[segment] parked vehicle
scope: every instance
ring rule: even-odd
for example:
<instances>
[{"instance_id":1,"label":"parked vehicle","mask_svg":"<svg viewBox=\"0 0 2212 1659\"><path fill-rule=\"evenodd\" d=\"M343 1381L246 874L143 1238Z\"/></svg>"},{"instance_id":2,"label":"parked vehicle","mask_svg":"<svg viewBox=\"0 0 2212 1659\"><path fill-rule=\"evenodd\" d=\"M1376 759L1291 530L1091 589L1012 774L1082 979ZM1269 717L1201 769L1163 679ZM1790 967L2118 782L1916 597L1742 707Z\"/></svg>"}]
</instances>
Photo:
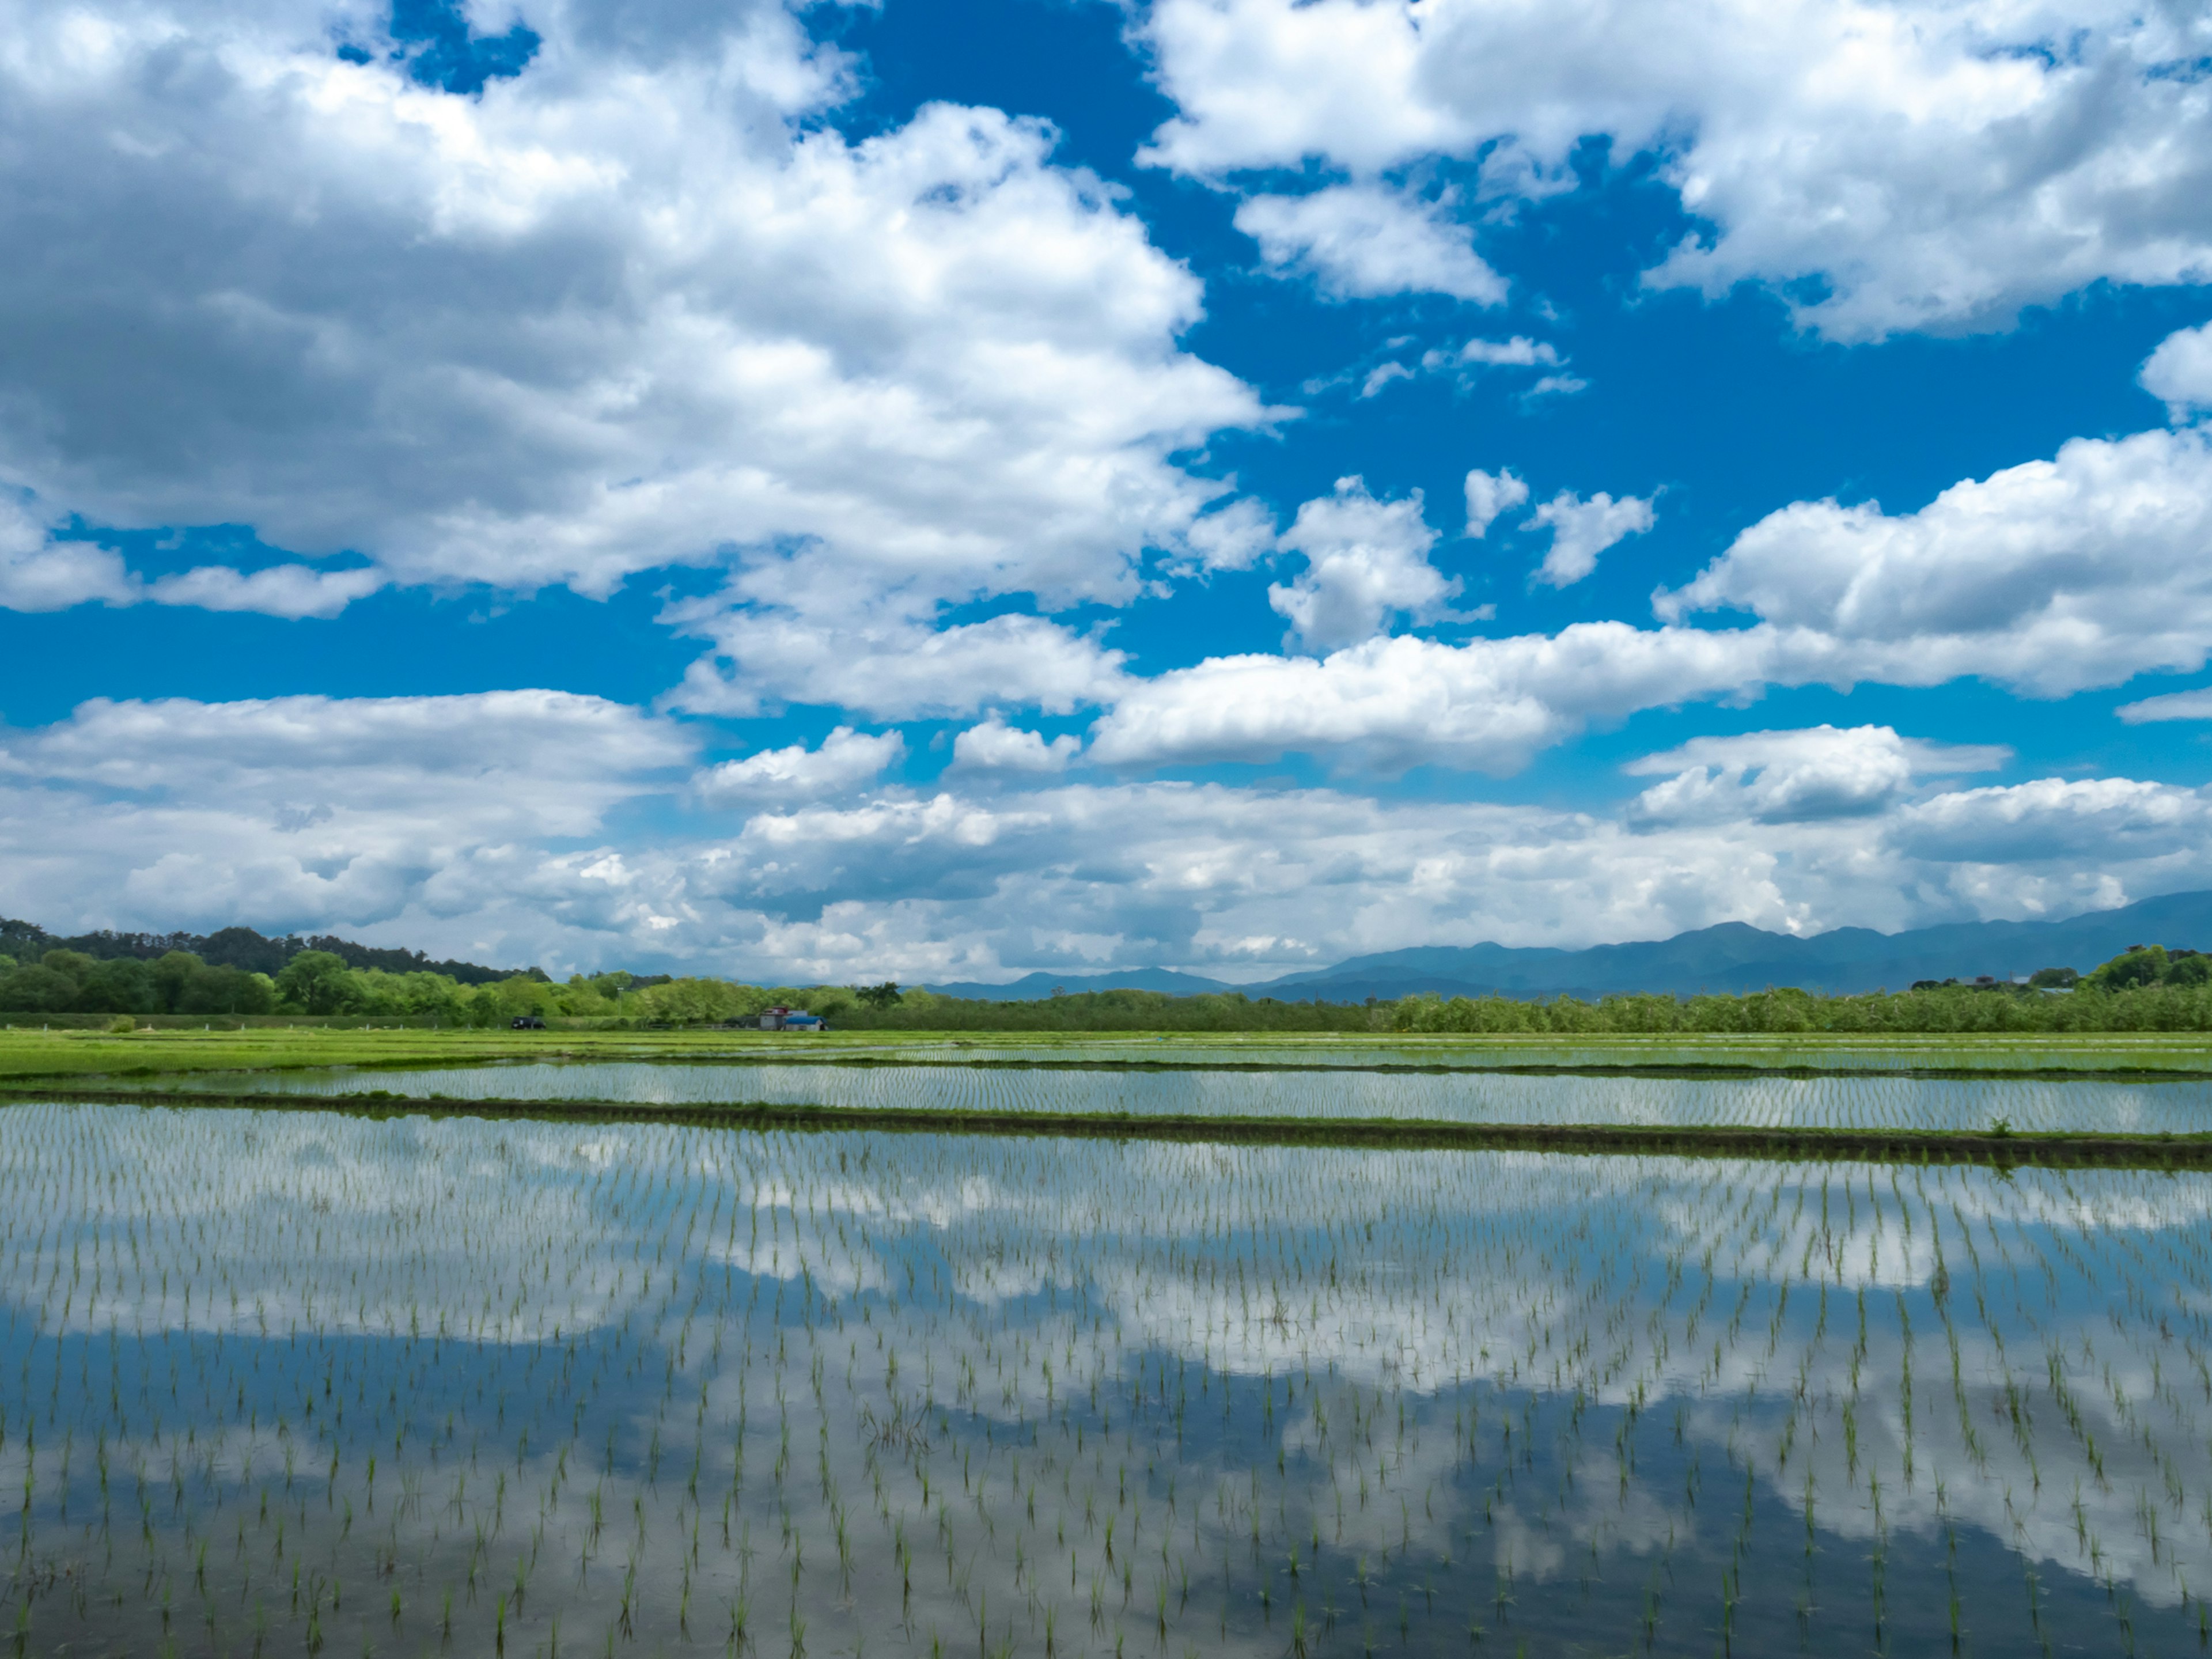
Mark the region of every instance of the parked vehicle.
<instances>
[{"instance_id":1,"label":"parked vehicle","mask_svg":"<svg viewBox=\"0 0 2212 1659\"><path fill-rule=\"evenodd\" d=\"M539 1017L532 1015L516 1017L510 1021L510 1029L516 1030L543 1030L547 1029L544 1020Z\"/></svg>"}]
</instances>

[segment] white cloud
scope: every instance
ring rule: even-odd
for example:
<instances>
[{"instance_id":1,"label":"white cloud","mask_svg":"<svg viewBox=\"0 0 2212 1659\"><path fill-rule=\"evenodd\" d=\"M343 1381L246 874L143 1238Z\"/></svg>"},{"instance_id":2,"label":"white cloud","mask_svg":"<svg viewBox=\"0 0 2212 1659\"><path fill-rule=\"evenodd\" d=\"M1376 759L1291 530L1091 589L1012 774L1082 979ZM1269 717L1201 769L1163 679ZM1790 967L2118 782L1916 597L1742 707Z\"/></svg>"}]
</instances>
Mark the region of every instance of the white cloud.
<instances>
[{"instance_id":1,"label":"white cloud","mask_svg":"<svg viewBox=\"0 0 2212 1659\"><path fill-rule=\"evenodd\" d=\"M2068 780L2049 778L2002 788L1984 788L1944 794L1904 810L1893 836L1901 851L1917 858L1996 866L2039 862L2110 870L2161 859L2183 872L2198 857L2212 819L2212 796L2170 785L2126 779Z\"/></svg>"},{"instance_id":2,"label":"white cloud","mask_svg":"<svg viewBox=\"0 0 2212 1659\"><path fill-rule=\"evenodd\" d=\"M2196 672L2212 653L2212 566L2199 556L2212 538L2212 434L2193 428L2067 443L2056 457L1957 484L1915 514L1887 516L1875 504L1795 503L1756 523L1686 586L1655 595L1657 629L1608 621L1453 647L1414 638L1364 641L1314 660L1256 655L1216 658L1125 686L1097 726L1092 757L1108 765L1269 759L1296 750L1387 770L1426 763L1506 773L1591 720L1713 696L1750 697L1767 685L1938 684L1975 675L2036 696L2059 696L2154 670ZM1733 629L1682 626L1690 613L1721 608L1752 612L1756 624Z\"/></svg>"},{"instance_id":3,"label":"white cloud","mask_svg":"<svg viewBox=\"0 0 2212 1659\"><path fill-rule=\"evenodd\" d=\"M1403 363L1393 361L1379 364L1367 374L1362 382L1358 396L1362 400L1372 398L1397 380L1411 380L1416 378L1415 371Z\"/></svg>"},{"instance_id":4,"label":"white cloud","mask_svg":"<svg viewBox=\"0 0 2212 1659\"><path fill-rule=\"evenodd\" d=\"M1516 336L1503 343L1480 338L1470 339L1455 355L1461 364L1499 367L1528 367L1558 364L1560 360L1555 348L1547 343L1536 342L1525 336Z\"/></svg>"},{"instance_id":5,"label":"white cloud","mask_svg":"<svg viewBox=\"0 0 2212 1659\"><path fill-rule=\"evenodd\" d=\"M811 799L843 792L873 780L903 757L906 748L903 737L895 731L870 736L840 725L811 751L802 744L761 751L739 760L722 763L701 773L693 786L701 799L713 805L781 799Z\"/></svg>"},{"instance_id":6,"label":"white cloud","mask_svg":"<svg viewBox=\"0 0 2212 1659\"><path fill-rule=\"evenodd\" d=\"M1109 960L1221 969L1234 976L1319 964L1412 942L1561 944L1659 937L1729 919L1800 933L1850 922L1895 929L1942 920L2066 914L2201 884L2201 860L2212 848L2212 808L2192 793L2123 780L2092 787L2053 779L2008 789L1942 793L1845 817L1760 817L1754 800L1696 821L1672 822L1457 801L1377 802L1328 790L1270 791L1164 784L1058 787L988 803L952 794L762 817L749 825L724 864L723 902L769 913L762 948L835 981L883 960L921 981ZM2086 870L2078 847L2101 829L2119 834L2112 856Z\"/></svg>"},{"instance_id":7,"label":"white cloud","mask_svg":"<svg viewBox=\"0 0 2212 1659\"><path fill-rule=\"evenodd\" d=\"M558 691L526 690L451 696L357 699L302 696L216 704L93 700L65 720L34 731L0 732L0 887L13 914L46 915L66 904L89 923L169 917L159 926L363 926L410 914L416 943L470 953L486 933L547 941L587 920L574 898L528 890L545 843L597 836L616 805L647 793L676 792L696 746L688 732L623 705ZM605 895L622 860L604 852L576 860L585 895ZM438 919L469 916L468 932Z\"/></svg>"},{"instance_id":8,"label":"white cloud","mask_svg":"<svg viewBox=\"0 0 2212 1659\"><path fill-rule=\"evenodd\" d=\"M461 696L352 699L312 696L222 702L90 700L64 720L32 732L5 734L0 775L51 778L152 800L227 799L246 808L297 798L304 792L343 806L416 809L458 781L499 820L557 834L586 828L638 778L682 763L695 744L681 729L606 699L551 690L513 690ZM495 777L501 793L477 797L476 786Z\"/></svg>"},{"instance_id":9,"label":"white cloud","mask_svg":"<svg viewBox=\"0 0 2212 1659\"><path fill-rule=\"evenodd\" d=\"M1808 678L1772 630L1643 629L1612 622L1574 624L1557 634L1474 640L1456 647L1413 636L1371 639L1317 659L1255 654L1217 658L1130 684L1096 726L1091 757L1110 765L1271 760L1291 750L1326 755L1354 767L1389 772L1426 763L1505 774L1520 769L1534 751L1568 737L1587 719L1757 687L1782 672Z\"/></svg>"},{"instance_id":10,"label":"white cloud","mask_svg":"<svg viewBox=\"0 0 2212 1659\"><path fill-rule=\"evenodd\" d=\"M1039 617L1017 613L940 629L911 617L866 611L835 624L785 611L733 609L717 600L672 606L665 618L715 641L714 651L691 666L672 699L679 706L696 712L750 714L781 702L832 706L892 719L975 713L993 704L1039 708L1054 714L1110 700L1122 684L1122 653Z\"/></svg>"},{"instance_id":11,"label":"white cloud","mask_svg":"<svg viewBox=\"0 0 2212 1659\"><path fill-rule=\"evenodd\" d=\"M2036 696L2061 696L2154 669L2195 672L2212 648L2212 565L2202 555L2212 540L2212 435L2195 429L2146 432L2117 441L2075 439L2053 460L2032 462L1954 486L1916 514L1888 516L1875 503L1798 502L1760 520L1687 586L1655 599L1662 619L1722 608L1749 611L1776 627L1828 641L1837 669L1849 676L1921 685L1977 674Z\"/></svg>"},{"instance_id":12,"label":"white cloud","mask_svg":"<svg viewBox=\"0 0 2212 1659\"><path fill-rule=\"evenodd\" d=\"M1394 616L1403 614L1419 620L1434 617L1456 589L1427 560L1437 537L1423 519L1423 497L1418 489L1401 499L1384 501L1372 497L1359 477L1339 478L1333 495L1305 501L1279 544L1305 555L1309 567L1289 586L1270 585L1268 604L1291 622L1297 636L1307 645L1323 648L1358 641L1386 629Z\"/></svg>"},{"instance_id":13,"label":"white cloud","mask_svg":"<svg viewBox=\"0 0 2212 1659\"><path fill-rule=\"evenodd\" d=\"M955 766L967 769L1038 774L1061 771L1081 751L1081 739L1066 733L1048 741L1039 732L1008 726L995 712L988 720L958 734L954 742Z\"/></svg>"},{"instance_id":14,"label":"white cloud","mask_svg":"<svg viewBox=\"0 0 2212 1659\"><path fill-rule=\"evenodd\" d=\"M2212 690L2203 690L2160 695L2120 706L2115 712L2122 720L2130 724L2172 720L2212 720Z\"/></svg>"},{"instance_id":15,"label":"white cloud","mask_svg":"<svg viewBox=\"0 0 2212 1659\"><path fill-rule=\"evenodd\" d=\"M1650 501L1627 496L1618 501L1601 491L1584 501L1571 490L1563 490L1535 510L1528 522L1532 526L1550 527L1554 537L1536 579L1555 587L1577 583L1594 571L1598 556L1631 534L1650 531L1656 520Z\"/></svg>"},{"instance_id":16,"label":"white cloud","mask_svg":"<svg viewBox=\"0 0 2212 1659\"><path fill-rule=\"evenodd\" d=\"M1243 202L1235 214L1236 227L1258 241L1266 263L1278 270L1310 271L1326 292L1340 298L1377 297L1408 293L1439 293L1486 306L1504 301L1508 284L1471 247L1468 231L1451 217L1454 198L1429 202L1386 185L1335 185L1301 196L1261 195Z\"/></svg>"},{"instance_id":17,"label":"white cloud","mask_svg":"<svg viewBox=\"0 0 2212 1659\"><path fill-rule=\"evenodd\" d=\"M1765 5L1582 0L1561 8L1476 0L1160 0L1142 26L1161 86L1179 111L1154 137L1153 160L1206 178L1316 163L1351 172L1356 185L1426 156L1481 157L1488 190L1530 198L1574 187L1567 157L1588 135L1607 135L1616 155L1656 153L1662 178L1711 231L1675 248L1650 279L1717 293L1746 278L1783 285L1820 277L1812 290L1788 289L1800 320L1840 338L1868 338L1903 329L2003 326L2018 310L2096 283L2195 283L2212 274L2212 204L2203 158L2212 146L2212 94L2191 68L2212 46L2212 27L2198 11L2083 0L2061 9L1993 0L1792 0Z\"/></svg>"},{"instance_id":18,"label":"white cloud","mask_svg":"<svg viewBox=\"0 0 2212 1659\"><path fill-rule=\"evenodd\" d=\"M1771 823L1867 816L1897 805L1917 776L1994 769L2008 759L2010 750L1996 746L1936 744L1900 737L1892 727L1871 726L1844 729L1826 726L1697 738L1672 750L1638 758L1622 769L1633 775L1664 775L1667 781L1642 792L1632 807L1632 817L1651 823L1753 820Z\"/></svg>"},{"instance_id":19,"label":"white cloud","mask_svg":"<svg viewBox=\"0 0 2212 1659\"><path fill-rule=\"evenodd\" d=\"M1894 744L1920 774L1974 761L1882 733L1763 733L1690 745L1666 759L1798 773L1795 793L1752 776L1689 816L1584 812L1449 799L1374 800L1336 791L1152 783L875 791L862 801L805 801L754 812L733 830L718 806L684 818L695 744L684 728L600 700L537 692L453 698L89 704L55 726L0 737L0 909L62 927L322 927L473 959L576 966L665 963L839 982L863 974L928 981L1088 962L1161 962L1256 975L1419 941L1575 944L1658 936L1731 918L1800 932L1848 922L1893 927L1963 916L2061 914L2198 884L2212 846L2212 806L2201 793L2134 780L2042 780L2006 788L1889 796L1847 817L1812 815L1812 795ZM656 795L672 805L611 841L615 809ZM830 743L787 769L817 768Z\"/></svg>"},{"instance_id":20,"label":"white cloud","mask_svg":"<svg viewBox=\"0 0 2212 1659\"><path fill-rule=\"evenodd\" d=\"M0 495L0 607L24 612L51 611L95 601L130 604L137 595L136 584L119 554L82 541L52 541L45 527L18 504Z\"/></svg>"},{"instance_id":21,"label":"white cloud","mask_svg":"<svg viewBox=\"0 0 2212 1659\"><path fill-rule=\"evenodd\" d=\"M339 62L328 8L306 0L221 7L201 0L88 0L81 6L0 3L0 243L45 250L0 269L0 312L18 343L0 380L0 483L32 492L42 513L118 527L235 523L309 557L354 552L398 582L611 590L635 572L683 562L737 565L736 601L777 605L789 591L842 595L817 621L895 592L911 612L1000 593L1126 599L1146 546L1172 550L1218 489L1171 459L1217 429L1265 418L1249 390L1176 343L1201 311L1199 280L1154 248L1110 186L1052 162L1053 131L992 111L927 106L906 125L854 143L816 118L848 94L851 67L780 6L756 3L644 27L629 9L580 2L531 12L544 44L528 70L469 99L415 85L402 65ZM325 615L366 576L191 574L147 595ZM5 580L19 595L119 597L115 572L84 553L25 568L15 554Z\"/></svg>"},{"instance_id":22,"label":"white cloud","mask_svg":"<svg viewBox=\"0 0 2212 1659\"><path fill-rule=\"evenodd\" d=\"M1382 362L1365 375L1358 396L1364 400L1399 380L1411 380L1424 375L1450 374L1462 391L1471 388L1478 375L1487 369L1557 367L1563 362L1553 345L1516 335L1505 341L1472 338L1457 349L1432 348L1420 354L1417 366L1395 360ZM1551 374L1540 378L1526 395L1533 397L1548 390L1582 389L1584 383L1570 375Z\"/></svg>"},{"instance_id":23,"label":"white cloud","mask_svg":"<svg viewBox=\"0 0 2212 1659\"><path fill-rule=\"evenodd\" d=\"M2164 339L2142 367L2139 382L2154 395L2166 401L2178 421L2191 409L2212 410L2212 323L2196 328L2176 331Z\"/></svg>"},{"instance_id":24,"label":"white cloud","mask_svg":"<svg viewBox=\"0 0 2212 1659\"><path fill-rule=\"evenodd\" d=\"M218 611L253 611L291 619L335 617L353 601L385 587L389 578L370 567L319 571L301 564L285 564L245 574L228 567L201 567L154 580L146 595L156 604L191 605Z\"/></svg>"},{"instance_id":25,"label":"white cloud","mask_svg":"<svg viewBox=\"0 0 2212 1659\"><path fill-rule=\"evenodd\" d=\"M1655 595L1657 629L1610 621L1452 647L1419 639L1365 640L1314 660L1255 654L1212 659L1124 686L1097 726L1092 757L1108 765L1270 759L1297 750L1389 771L1426 762L1504 773L1593 720L1707 697L1750 697L1768 685L1936 684L1977 675L2033 696L2059 696L2152 671L2197 672L2212 653L2212 568L2199 555L2212 540L2212 434L2197 427L2067 443L2056 457L1955 485L1917 513L1891 517L1874 504L1795 503L1754 524L1689 585ZM1721 608L1752 612L1756 623L1735 629L1682 626L1690 613ZM1498 483L1483 473L1473 506L1486 508Z\"/></svg>"},{"instance_id":26,"label":"white cloud","mask_svg":"<svg viewBox=\"0 0 2212 1659\"><path fill-rule=\"evenodd\" d=\"M1240 497L1192 522L1183 539L1203 568L1210 570L1245 569L1277 546L1273 516L1262 503L1249 496Z\"/></svg>"},{"instance_id":27,"label":"white cloud","mask_svg":"<svg viewBox=\"0 0 2212 1659\"><path fill-rule=\"evenodd\" d=\"M22 504L0 496L0 608L30 612L50 611L95 602L120 606L146 602L227 611L253 611L289 618L334 617L353 600L382 587L386 578L367 568L322 572L300 564L278 565L247 574L226 566L200 567L149 581L129 569L120 554L87 541L57 539Z\"/></svg>"},{"instance_id":28,"label":"white cloud","mask_svg":"<svg viewBox=\"0 0 2212 1659\"><path fill-rule=\"evenodd\" d=\"M1473 469L1465 476L1464 492L1467 513L1466 535L1480 538L1500 515L1527 502L1529 493L1528 484L1509 468L1496 474Z\"/></svg>"},{"instance_id":29,"label":"white cloud","mask_svg":"<svg viewBox=\"0 0 2212 1659\"><path fill-rule=\"evenodd\" d=\"M1469 340L1454 350L1437 344L1421 354L1417 362L1379 362L1360 385L1360 398L1370 398L1395 380L1411 380L1428 374L1448 374L1464 392L1474 388L1476 378L1490 369L1560 369L1539 378L1522 396L1523 399L1586 390L1589 382L1565 371L1559 347L1519 334L1506 341ZM1405 341L1393 341L1391 346L1405 345Z\"/></svg>"}]
</instances>

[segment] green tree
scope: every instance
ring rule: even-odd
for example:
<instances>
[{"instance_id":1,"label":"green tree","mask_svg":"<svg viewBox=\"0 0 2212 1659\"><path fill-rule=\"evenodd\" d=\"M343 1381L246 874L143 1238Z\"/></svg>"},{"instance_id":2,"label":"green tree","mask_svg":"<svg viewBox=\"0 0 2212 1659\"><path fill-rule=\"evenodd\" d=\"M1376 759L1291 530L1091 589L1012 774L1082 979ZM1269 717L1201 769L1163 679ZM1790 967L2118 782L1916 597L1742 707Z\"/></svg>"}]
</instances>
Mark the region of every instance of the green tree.
<instances>
[{"instance_id":1,"label":"green tree","mask_svg":"<svg viewBox=\"0 0 2212 1659\"><path fill-rule=\"evenodd\" d=\"M174 1009L179 1014L264 1015L275 1010L278 988L267 976L230 967L209 967L203 964L195 967L179 989ZM312 1009L308 1012L337 1012L336 1008Z\"/></svg>"},{"instance_id":2,"label":"green tree","mask_svg":"<svg viewBox=\"0 0 2212 1659\"><path fill-rule=\"evenodd\" d=\"M333 1014L343 1012L356 990L355 977L342 958L331 953L316 951L299 951L275 978L275 986L285 1003L310 1014Z\"/></svg>"},{"instance_id":3,"label":"green tree","mask_svg":"<svg viewBox=\"0 0 2212 1659\"><path fill-rule=\"evenodd\" d=\"M641 1015L649 1020L678 1024L715 1023L738 1016L744 1011L745 1000L738 988L725 981L684 977L635 994L634 1000Z\"/></svg>"},{"instance_id":4,"label":"green tree","mask_svg":"<svg viewBox=\"0 0 2212 1659\"><path fill-rule=\"evenodd\" d=\"M204 967L202 959L195 954L180 951L171 951L150 964L160 1012L178 1012L182 989L192 975Z\"/></svg>"},{"instance_id":5,"label":"green tree","mask_svg":"<svg viewBox=\"0 0 2212 1659\"><path fill-rule=\"evenodd\" d=\"M150 965L137 958L121 957L97 963L81 981L76 1006L81 1012L140 1014L155 1012L160 1006L160 995Z\"/></svg>"},{"instance_id":6,"label":"green tree","mask_svg":"<svg viewBox=\"0 0 2212 1659\"><path fill-rule=\"evenodd\" d=\"M896 981L885 981L880 984L859 988L855 993L860 1002L867 1007L880 1011L896 1006L903 1000L900 988Z\"/></svg>"},{"instance_id":7,"label":"green tree","mask_svg":"<svg viewBox=\"0 0 2212 1659\"><path fill-rule=\"evenodd\" d=\"M2115 990L2155 984L2164 977L2167 964L2166 952L2161 945L2148 945L2127 951L2101 965L2087 979L2095 988Z\"/></svg>"},{"instance_id":8,"label":"green tree","mask_svg":"<svg viewBox=\"0 0 2212 1659\"><path fill-rule=\"evenodd\" d=\"M16 1012L64 1012L72 1008L79 990L75 980L43 966L24 966L0 976L0 1011Z\"/></svg>"},{"instance_id":9,"label":"green tree","mask_svg":"<svg viewBox=\"0 0 2212 1659\"><path fill-rule=\"evenodd\" d=\"M81 984L96 966L95 959L82 952L57 948L46 951L40 963L48 970L61 974Z\"/></svg>"}]
</instances>

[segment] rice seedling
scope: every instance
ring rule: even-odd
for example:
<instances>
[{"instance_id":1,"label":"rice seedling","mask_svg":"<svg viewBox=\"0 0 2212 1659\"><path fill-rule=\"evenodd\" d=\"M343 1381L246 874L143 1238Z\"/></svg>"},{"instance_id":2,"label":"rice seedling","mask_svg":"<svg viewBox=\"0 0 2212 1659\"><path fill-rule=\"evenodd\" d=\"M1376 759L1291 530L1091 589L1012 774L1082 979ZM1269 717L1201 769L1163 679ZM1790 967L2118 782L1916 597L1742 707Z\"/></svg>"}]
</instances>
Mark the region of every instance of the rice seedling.
<instances>
[{"instance_id":1,"label":"rice seedling","mask_svg":"<svg viewBox=\"0 0 2212 1659\"><path fill-rule=\"evenodd\" d=\"M146 1079L149 1090L485 1102L597 1102L689 1108L732 1104L933 1111L957 1120L1024 1114L1273 1119L1400 1119L1471 1123L1907 1130L2014 1133L2089 1130L2148 1135L2202 1133L2212 1121L2212 1079L1931 1076L1853 1070L1826 1075L1668 1078L1525 1074L1462 1066L1427 1070L1357 1066L1355 1055L1300 1056L1294 1064L1207 1066L1195 1054L1175 1067L1120 1062L1080 1066L942 1064L581 1060L416 1069L309 1069Z\"/></svg>"},{"instance_id":2,"label":"rice seedling","mask_svg":"<svg viewBox=\"0 0 2212 1659\"><path fill-rule=\"evenodd\" d=\"M1904 1651L2172 1650L2203 1628L2212 1535L2212 1176L2135 1171L1278 1148L34 1103L0 1109L0 1627L18 1650L529 1653L720 1645L726 1652L1332 1653L1396 1648L1745 1653L1863 1641Z\"/></svg>"}]
</instances>

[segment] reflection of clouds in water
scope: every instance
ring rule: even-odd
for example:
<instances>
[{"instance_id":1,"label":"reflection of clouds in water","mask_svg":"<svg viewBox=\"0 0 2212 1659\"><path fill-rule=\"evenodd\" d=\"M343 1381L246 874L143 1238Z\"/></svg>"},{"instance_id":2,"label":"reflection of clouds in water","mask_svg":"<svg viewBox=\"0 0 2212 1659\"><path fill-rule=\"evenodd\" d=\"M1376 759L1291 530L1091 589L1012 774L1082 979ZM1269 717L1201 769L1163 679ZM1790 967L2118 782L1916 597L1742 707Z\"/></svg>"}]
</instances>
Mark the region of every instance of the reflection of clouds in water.
<instances>
[{"instance_id":1,"label":"reflection of clouds in water","mask_svg":"<svg viewBox=\"0 0 2212 1659\"><path fill-rule=\"evenodd\" d=\"M580 1150L536 1127L507 1126L488 1137L480 1125L234 1111L40 1107L9 1109L9 1133L0 1138L0 1183L34 1194L34 1211L56 1223L31 1261L16 1257L13 1300L27 1302L35 1285L57 1327L82 1331L145 1328L280 1333L295 1328L380 1334L437 1329L479 1340L526 1340L608 1318L611 1301L637 1273L580 1251L598 1233L590 1188L562 1176L585 1165ZM342 1279L310 1273L307 1264L325 1256L349 1264Z\"/></svg>"},{"instance_id":2,"label":"reflection of clouds in water","mask_svg":"<svg viewBox=\"0 0 2212 1659\"><path fill-rule=\"evenodd\" d=\"M1763 1489L1797 1507L1811 1473L1824 1528L1870 1539L1876 1474L1889 1533L1933 1536L1945 1517L2075 1571L2093 1534L2102 1568L2156 1604L2212 1577L2212 1557L2177 1518L2155 1545L2136 1518L2142 1498L2170 1507L2169 1474L2193 1512L2212 1490L2204 1429L2212 1181L2203 1176L1480 1153L1437 1154L720 1131L42 1108L12 1110L0 1164L16 1214L47 1219L4 1236L11 1300L79 1331L176 1326L190 1276L195 1329L404 1332L415 1320L498 1343L611 1324L670 1346L691 1316L678 1266L811 1286L832 1309L793 1300L826 1370L717 1368L701 1334L684 1352L703 1411L797 1421L806 1462L823 1428L844 1457L862 1413L929 1399L1011 1431L1078 1400L1114 1419L1149 1369L1298 1384L1279 1428L1291 1469L1280 1511L1353 1552L1380 1553L1409 1534L1433 1553L1470 1517L1455 1438L1423 1413L1450 1416L1458 1388L1581 1396L1598 1409L1681 1410L1687 1444L1717 1467L1748 1459ZM1695 1518L1660 1487L1583 1449L1558 1507L1522 1492L1496 1506L1486 1549L1522 1577L1565 1572L1568 1553L1689 1547ZM1390 1487L1336 1421L1344 1390L1407 1405L1415 1432L1382 1453ZM1911 1473L1908 1479L1900 1312L1912 1326ZM1231 1473L1194 1469L1230 1509ZM1243 1510L1206 1521L1226 1536L1251 1523Z\"/></svg>"}]
</instances>

